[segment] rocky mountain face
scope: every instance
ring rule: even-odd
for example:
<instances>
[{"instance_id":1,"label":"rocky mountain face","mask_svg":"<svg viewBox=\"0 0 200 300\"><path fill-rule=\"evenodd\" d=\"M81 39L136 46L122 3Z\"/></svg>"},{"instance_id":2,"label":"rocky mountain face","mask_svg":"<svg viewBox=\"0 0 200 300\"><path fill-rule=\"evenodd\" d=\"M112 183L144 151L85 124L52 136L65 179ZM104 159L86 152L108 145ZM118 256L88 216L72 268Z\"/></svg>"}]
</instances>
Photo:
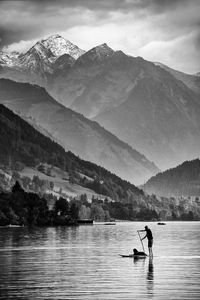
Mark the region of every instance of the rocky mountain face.
<instances>
[{"instance_id":1,"label":"rocky mountain face","mask_svg":"<svg viewBox=\"0 0 200 300\"><path fill-rule=\"evenodd\" d=\"M1 51L0 52L0 64L3 65L13 66L17 60L20 54L19 52L14 52L8 53Z\"/></svg>"},{"instance_id":2,"label":"rocky mountain face","mask_svg":"<svg viewBox=\"0 0 200 300\"><path fill-rule=\"evenodd\" d=\"M187 161L180 165L175 168L170 169L162 173L160 173L148 180L144 187L145 191L151 194L153 193L157 195L169 197L176 196L200 196L200 159L196 159L191 161Z\"/></svg>"},{"instance_id":3,"label":"rocky mountain face","mask_svg":"<svg viewBox=\"0 0 200 300\"><path fill-rule=\"evenodd\" d=\"M77 62L76 65L80 66L89 65L94 63L98 63L97 64L102 61L104 61L105 58L111 57L114 53L114 51L105 43L93 48L85 53L81 56L80 57Z\"/></svg>"},{"instance_id":4,"label":"rocky mountain face","mask_svg":"<svg viewBox=\"0 0 200 300\"><path fill-rule=\"evenodd\" d=\"M123 142L100 126L96 122L88 120L83 116L65 107L57 102L42 88L28 84L14 82L6 79L0 79L0 102L18 114L37 129L49 136L67 150L71 151L82 158L88 160L104 167L123 178L136 184L140 184L158 172L158 168L144 156L132 148L127 144Z\"/></svg>"},{"instance_id":5,"label":"rocky mountain face","mask_svg":"<svg viewBox=\"0 0 200 300\"><path fill-rule=\"evenodd\" d=\"M89 118L98 122L105 128L137 150L145 155L157 164L160 168L165 169L175 166L185 160L192 159L200 155L200 123L199 119L200 107L200 90L199 77L182 73L157 63L151 63L139 57L132 57L125 54L121 51L114 51L105 43L85 52L74 46L70 48L69 43L65 41L59 36L53 36L38 43L25 54L20 54L17 59L18 67L11 67L7 64L0 63L2 68L0 72L1 76L21 81L35 82L45 87L50 94L59 102L65 106Z\"/></svg>"}]
</instances>

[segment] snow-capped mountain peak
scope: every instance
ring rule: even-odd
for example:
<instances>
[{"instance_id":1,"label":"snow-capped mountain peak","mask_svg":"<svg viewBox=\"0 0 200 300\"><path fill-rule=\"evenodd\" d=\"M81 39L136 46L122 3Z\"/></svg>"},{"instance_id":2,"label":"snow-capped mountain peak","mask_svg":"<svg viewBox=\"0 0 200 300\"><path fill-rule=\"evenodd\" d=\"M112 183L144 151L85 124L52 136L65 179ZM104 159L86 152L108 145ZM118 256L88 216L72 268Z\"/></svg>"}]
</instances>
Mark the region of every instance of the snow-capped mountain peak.
<instances>
[{"instance_id":1,"label":"snow-capped mountain peak","mask_svg":"<svg viewBox=\"0 0 200 300\"><path fill-rule=\"evenodd\" d=\"M52 74L55 69L61 69L72 65L76 59L86 52L80 48L69 41L57 34L41 40L34 45L24 54L20 54L15 52L11 53L1 52L0 55L0 65L6 68L12 67L16 70L20 71L22 75L19 76L27 78L27 76L33 77L33 82L37 81L39 85L42 79L43 84L47 82L49 74ZM40 78L39 81L34 78Z\"/></svg>"},{"instance_id":2,"label":"snow-capped mountain peak","mask_svg":"<svg viewBox=\"0 0 200 300\"><path fill-rule=\"evenodd\" d=\"M40 41L39 43L41 44L47 49L51 50L52 54L56 57L59 57L64 54L68 54L74 58L76 59L86 52L77 46L72 43L68 40L65 39L61 36L57 34L49 37Z\"/></svg>"}]
</instances>

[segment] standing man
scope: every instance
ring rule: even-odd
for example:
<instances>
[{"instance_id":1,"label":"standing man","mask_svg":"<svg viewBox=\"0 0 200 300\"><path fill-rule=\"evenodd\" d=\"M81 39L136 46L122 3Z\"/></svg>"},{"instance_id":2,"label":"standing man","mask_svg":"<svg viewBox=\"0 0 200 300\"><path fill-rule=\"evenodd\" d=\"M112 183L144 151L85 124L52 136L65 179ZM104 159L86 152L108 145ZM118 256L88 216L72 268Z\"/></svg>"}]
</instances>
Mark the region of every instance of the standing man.
<instances>
[{"instance_id":1,"label":"standing man","mask_svg":"<svg viewBox=\"0 0 200 300\"><path fill-rule=\"evenodd\" d=\"M148 244L149 256L152 257L153 257L152 247L153 245L153 238L152 231L147 227L149 226L145 226L145 230L139 230L139 232L146 232L146 234L141 240L145 239L146 237L148 240Z\"/></svg>"}]
</instances>

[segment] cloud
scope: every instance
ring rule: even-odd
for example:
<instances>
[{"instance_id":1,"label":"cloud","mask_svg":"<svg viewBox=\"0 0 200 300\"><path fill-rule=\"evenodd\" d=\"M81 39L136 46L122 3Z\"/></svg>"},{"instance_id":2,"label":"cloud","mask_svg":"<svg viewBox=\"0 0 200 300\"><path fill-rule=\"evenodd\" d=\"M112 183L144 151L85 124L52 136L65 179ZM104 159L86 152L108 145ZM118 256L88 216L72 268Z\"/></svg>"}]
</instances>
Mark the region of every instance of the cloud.
<instances>
[{"instance_id":1,"label":"cloud","mask_svg":"<svg viewBox=\"0 0 200 300\"><path fill-rule=\"evenodd\" d=\"M144 56L144 58L163 62L178 69L190 72L194 72L199 71L200 67L199 53L200 37L200 0L95 0L31 0L29 1L0 1L0 40L1 47L6 47L10 50L18 49L19 51L25 50L37 40L52 34L59 33L79 46L86 50L101 43L106 42L115 49L120 49L129 54L136 56Z\"/></svg>"},{"instance_id":2,"label":"cloud","mask_svg":"<svg viewBox=\"0 0 200 300\"><path fill-rule=\"evenodd\" d=\"M22 40L19 42L15 42L7 46L4 46L2 50L6 52L8 51L9 52L15 51L19 52L23 52L23 53L27 51L39 40L36 39L32 39L34 40L27 40L29 41L23 40Z\"/></svg>"},{"instance_id":3,"label":"cloud","mask_svg":"<svg viewBox=\"0 0 200 300\"><path fill-rule=\"evenodd\" d=\"M200 60L200 55L199 51L196 51L195 45L190 42L194 39L194 33L190 33L192 34L188 35L168 41L155 41L151 42L140 49L141 56L145 57L149 60L154 62L158 61L159 56L159 61L167 65L172 68L188 73L195 73L195 71L199 69L199 65L197 69L194 66L194 61L199 62ZM189 44L189 48L185 46Z\"/></svg>"}]
</instances>

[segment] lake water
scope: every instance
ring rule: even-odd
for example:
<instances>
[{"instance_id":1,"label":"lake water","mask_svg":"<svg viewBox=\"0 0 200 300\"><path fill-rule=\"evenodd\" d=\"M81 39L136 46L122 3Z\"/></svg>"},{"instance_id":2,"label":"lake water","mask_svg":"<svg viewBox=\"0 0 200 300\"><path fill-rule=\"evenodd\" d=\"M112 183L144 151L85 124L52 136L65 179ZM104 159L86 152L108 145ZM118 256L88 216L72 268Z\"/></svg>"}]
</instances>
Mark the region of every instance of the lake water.
<instances>
[{"instance_id":1,"label":"lake water","mask_svg":"<svg viewBox=\"0 0 200 300\"><path fill-rule=\"evenodd\" d=\"M159 226L155 223L129 222L125 223L118 223L114 226L104 225L82 226L77 227L43 228L31 229L25 228L0 228L0 299L24 299L29 300L42 299L55 300L68 299L85 300L106 299L111 300L122 299L126 300L131 299L200 299L200 222L167 222L166 226ZM142 249L137 233L137 229L143 229L146 224L151 228L154 236L153 260L146 259L134 260L130 258L122 258L118 254L130 254L133 248ZM147 241L143 240L146 252L147 250Z\"/></svg>"}]
</instances>

